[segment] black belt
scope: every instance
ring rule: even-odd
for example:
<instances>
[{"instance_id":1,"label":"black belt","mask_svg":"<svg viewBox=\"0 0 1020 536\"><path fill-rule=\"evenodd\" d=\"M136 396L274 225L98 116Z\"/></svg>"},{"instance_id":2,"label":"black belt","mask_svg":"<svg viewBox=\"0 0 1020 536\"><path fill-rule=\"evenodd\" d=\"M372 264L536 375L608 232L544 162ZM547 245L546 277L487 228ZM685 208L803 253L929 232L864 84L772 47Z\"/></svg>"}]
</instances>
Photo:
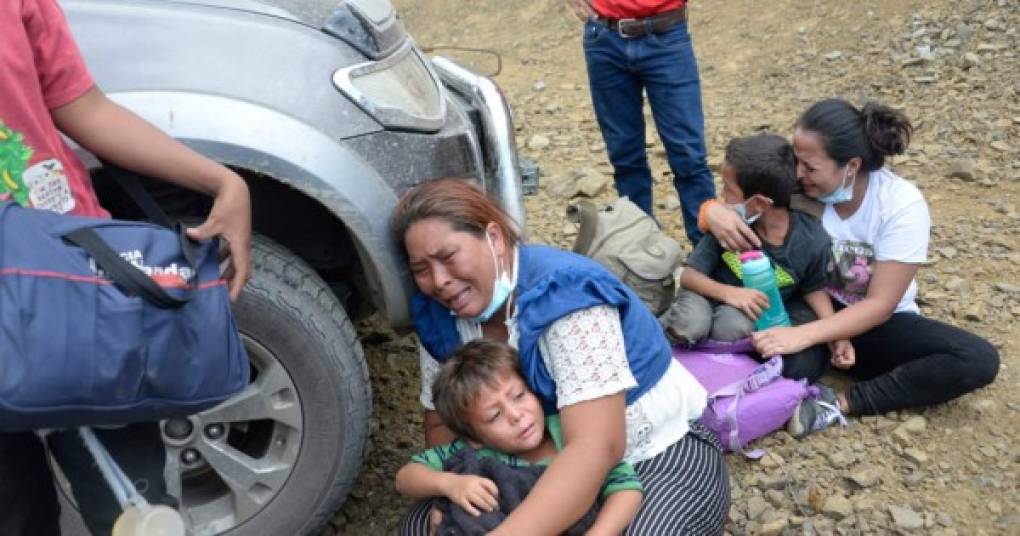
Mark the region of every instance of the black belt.
<instances>
[{"instance_id":1,"label":"black belt","mask_svg":"<svg viewBox=\"0 0 1020 536\"><path fill-rule=\"evenodd\" d=\"M652 16L641 18L614 19L598 16L596 20L617 32L623 37L627 38L643 36L649 33L660 33L668 30L674 26L687 21L686 6L677 9L666 11Z\"/></svg>"}]
</instances>

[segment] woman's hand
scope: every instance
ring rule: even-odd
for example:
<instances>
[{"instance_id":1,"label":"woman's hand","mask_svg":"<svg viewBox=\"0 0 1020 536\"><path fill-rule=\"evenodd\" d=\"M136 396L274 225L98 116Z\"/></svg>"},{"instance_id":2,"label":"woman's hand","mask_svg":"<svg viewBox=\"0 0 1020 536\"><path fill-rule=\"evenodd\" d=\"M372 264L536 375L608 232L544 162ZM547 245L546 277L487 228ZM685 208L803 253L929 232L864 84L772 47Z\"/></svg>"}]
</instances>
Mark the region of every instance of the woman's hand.
<instances>
[{"instance_id":1,"label":"woman's hand","mask_svg":"<svg viewBox=\"0 0 1020 536\"><path fill-rule=\"evenodd\" d=\"M752 333L752 339L755 349L764 357L769 357L777 355L787 355L796 353L812 345L812 342L801 325L796 327L775 327L767 330Z\"/></svg>"},{"instance_id":2,"label":"woman's hand","mask_svg":"<svg viewBox=\"0 0 1020 536\"><path fill-rule=\"evenodd\" d=\"M842 339L829 343L831 354L831 364L836 367L845 370L850 368L856 363L855 350L851 342L846 339Z\"/></svg>"},{"instance_id":3,"label":"woman's hand","mask_svg":"<svg viewBox=\"0 0 1020 536\"><path fill-rule=\"evenodd\" d=\"M769 307L769 301L767 296L759 290L741 287L729 286L723 297L723 301L727 304L741 311L752 320L757 320L763 311Z\"/></svg>"},{"instance_id":4,"label":"woman's hand","mask_svg":"<svg viewBox=\"0 0 1020 536\"><path fill-rule=\"evenodd\" d=\"M718 202L714 202L705 208L705 221L711 234L715 236L723 247L731 251L744 251L761 247L761 241L753 231L735 211Z\"/></svg>"},{"instance_id":5,"label":"woman's hand","mask_svg":"<svg viewBox=\"0 0 1020 536\"><path fill-rule=\"evenodd\" d=\"M484 511L489 513L498 509L498 488L494 482L486 478L473 475L460 475L446 473L444 477L445 481L443 485L444 493L451 501L473 516L478 516Z\"/></svg>"}]
</instances>

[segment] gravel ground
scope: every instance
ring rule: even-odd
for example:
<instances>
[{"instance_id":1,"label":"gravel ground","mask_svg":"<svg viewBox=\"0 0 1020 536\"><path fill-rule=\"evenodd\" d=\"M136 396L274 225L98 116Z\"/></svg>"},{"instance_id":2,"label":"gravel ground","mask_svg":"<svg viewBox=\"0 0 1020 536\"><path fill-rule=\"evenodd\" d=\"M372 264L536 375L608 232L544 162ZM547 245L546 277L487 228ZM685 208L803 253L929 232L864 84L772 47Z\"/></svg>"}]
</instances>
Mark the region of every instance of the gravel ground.
<instances>
[{"instance_id":1,"label":"gravel ground","mask_svg":"<svg viewBox=\"0 0 1020 536\"><path fill-rule=\"evenodd\" d=\"M845 429L834 428L798 442L782 431L756 443L770 454L757 462L729 456L733 494L728 531L732 534L1020 534L1020 398L1017 394L1020 288L1015 268L1020 261L1020 243L1013 231L1020 222L1017 201L1020 182L1020 4L1014 0L820 3L805 0L737 1L693 4L690 22L702 70L710 164L717 168L727 139L764 129L787 134L798 113L816 99L836 95L860 103L873 98L904 109L918 128L909 153L892 161L896 170L920 186L931 206L934 224L928 263L918 275L923 313L981 333L999 347L1003 364L996 384L943 406L852 420ZM496 78L513 106L521 151L543 165L542 191L527 202L531 240L564 246L571 244L577 231L561 217L568 198L583 192L602 201L611 198L610 168L590 107L577 22L569 17L560 0L395 0L410 30L422 44L486 47L503 54L503 72ZM391 534L408 503L392 490L393 473L422 445L415 342L368 321L358 326L371 368L375 397L371 444L365 468L351 497L323 534ZM650 126L647 142L656 179L657 217L673 236L683 236L676 199L660 143ZM834 375L826 380L840 384L847 379Z\"/></svg>"}]
</instances>

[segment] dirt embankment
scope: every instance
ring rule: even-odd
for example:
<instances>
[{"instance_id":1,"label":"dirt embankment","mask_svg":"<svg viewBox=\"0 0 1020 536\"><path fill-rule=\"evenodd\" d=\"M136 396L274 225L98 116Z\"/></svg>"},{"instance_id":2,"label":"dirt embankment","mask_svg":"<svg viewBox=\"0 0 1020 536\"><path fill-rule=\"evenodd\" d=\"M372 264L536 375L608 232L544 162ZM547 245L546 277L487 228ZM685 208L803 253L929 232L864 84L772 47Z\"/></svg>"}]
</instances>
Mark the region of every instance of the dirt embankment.
<instances>
[{"instance_id":1,"label":"dirt embankment","mask_svg":"<svg viewBox=\"0 0 1020 536\"><path fill-rule=\"evenodd\" d=\"M920 186L932 208L934 226L928 264L918 274L923 313L965 327L991 339L1001 351L1003 365L995 385L943 406L861 419L797 442L781 431L758 443L771 454L757 463L730 456L733 502L728 529L731 534L864 534L893 532L940 534L1020 534L1020 396L1018 392L1020 305L1020 242L1015 231L1020 221L1020 4L1014 0L812 2L808 0L736 1L692 4L691 26L702 72L710 162L716 166L727 139L765 129L787 134L798 113L819 97L842 96L858 103L875 99L904 109L918 127L908 154L893 161L894 169ZM591 111L578 24L557 0L395 0L410 30L423 45L477 46L496 50L503 56L504 70L496 79L514 107L520 150L543 165L542 192L526 202L532 240L569 246L576 232L562 217L567 197L584 186L602 200L613 196L605 150ZM371 450L359 484L327 534L392 534L406 503L392 491L392 474L420 445L417 368L414 343L366 322L360 330L371 364L375 399ZM677 204L661 146L651 125L646 138L656 179L657 217L674 236L683 237Z\"/></svg>"}]
</instances>

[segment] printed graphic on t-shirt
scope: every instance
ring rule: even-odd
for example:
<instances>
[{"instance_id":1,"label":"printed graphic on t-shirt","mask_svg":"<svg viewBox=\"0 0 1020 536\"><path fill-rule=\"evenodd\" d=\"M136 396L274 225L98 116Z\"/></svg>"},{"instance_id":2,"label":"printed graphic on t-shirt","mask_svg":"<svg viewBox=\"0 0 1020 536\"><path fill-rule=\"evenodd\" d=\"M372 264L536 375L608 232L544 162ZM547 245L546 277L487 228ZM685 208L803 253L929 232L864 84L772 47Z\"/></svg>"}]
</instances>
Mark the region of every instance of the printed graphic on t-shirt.
<instances>
[{"instance_id":1,"label":"printed graphic on t-shirt","mask_svg":"<svg viewBox=\"0 0 1020 536\"><path fill-rule=\"evenodd\" d=\"M13 201L23 206L48 210L60 213L67 213L74 209L75 201L66 172L61 161L55 158L44 158L29 166L34 153L33 149L25 144L23 135L9 128L0 121L0 201Z\"/></svg>"},{"instance_id":2,"label":"printed graphic on t-shirt","mask_svg":"<svg viewBox=\"0 0 1020 536\"><path fill-rule=\"evenodd\" d=\"M829 281L826 289L833 298L847 305L855 303L864 298L871 278L875 256L873 246L865 242L834 240L832 246L832 255L827 270Z\"/></svg>"}]
</instances>

